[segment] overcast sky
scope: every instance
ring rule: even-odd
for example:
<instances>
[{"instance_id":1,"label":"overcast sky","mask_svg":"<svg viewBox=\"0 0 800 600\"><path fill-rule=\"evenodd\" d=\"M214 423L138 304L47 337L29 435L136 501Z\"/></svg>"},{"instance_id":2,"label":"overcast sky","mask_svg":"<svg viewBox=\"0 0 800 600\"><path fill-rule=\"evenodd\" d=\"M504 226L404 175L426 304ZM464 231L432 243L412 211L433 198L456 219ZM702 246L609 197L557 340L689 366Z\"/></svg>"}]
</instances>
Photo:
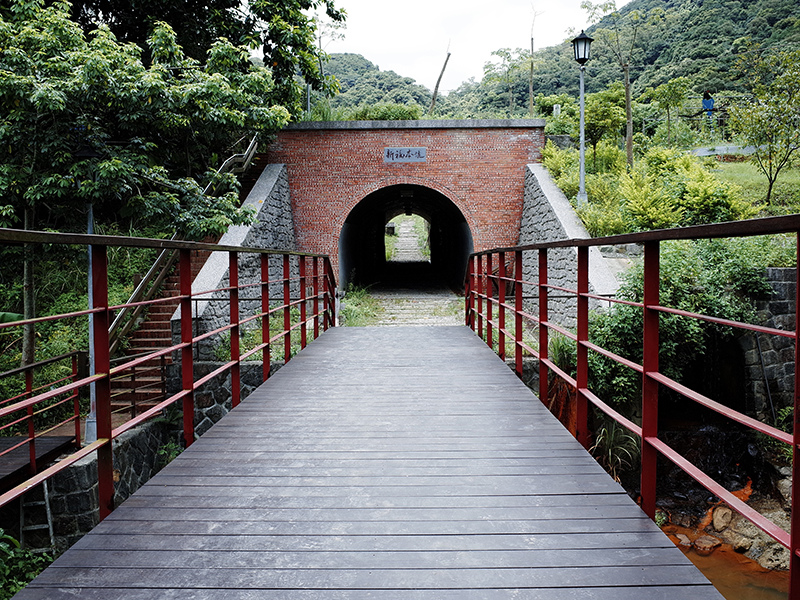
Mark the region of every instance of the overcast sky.
<instances>
[{"instance_id":1,"label":"overcast sky","mask_svg":"<svg viewBox=\"0 0 800 600\"><path fill-rule=\"evenodd\" d=\"M383 70L392 70L403 76L411 77L433 91L449 46L451 54L439 91L449 91L470 78L481 79L484 64L492 58L491 52L500 48L529 48L532 24L535 50L555 45L570 37L569 29L577 33L588 25L586 13L580 9L581 0L463 0L400 0L393 2L370 0L336 0L336 6L345 9L348 14L344 40L329 42L325 48L328 53L359 53ZM628 1L618 0L618 9Z\"/></svg>"}]
</instances>

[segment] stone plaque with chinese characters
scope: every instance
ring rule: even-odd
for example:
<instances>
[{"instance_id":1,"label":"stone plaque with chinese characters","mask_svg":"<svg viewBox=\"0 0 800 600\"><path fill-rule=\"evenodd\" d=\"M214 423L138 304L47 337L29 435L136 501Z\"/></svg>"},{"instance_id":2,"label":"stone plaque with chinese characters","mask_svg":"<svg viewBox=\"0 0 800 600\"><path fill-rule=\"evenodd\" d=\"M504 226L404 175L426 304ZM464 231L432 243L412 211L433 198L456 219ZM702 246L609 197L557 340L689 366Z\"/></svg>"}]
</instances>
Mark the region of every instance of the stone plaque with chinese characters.
<instances>
[{"instance_id":1,"label":"stone plaque with chinese characters","mask_svg":"<svg viewBox=\"0 0 800 600\"><path fill-rule=\"evenodd\" d=\"M427 148L423 147L391 148L384 148L384 163L401 163L426 162L427 156Z\"/></svg>"}]
</instances>

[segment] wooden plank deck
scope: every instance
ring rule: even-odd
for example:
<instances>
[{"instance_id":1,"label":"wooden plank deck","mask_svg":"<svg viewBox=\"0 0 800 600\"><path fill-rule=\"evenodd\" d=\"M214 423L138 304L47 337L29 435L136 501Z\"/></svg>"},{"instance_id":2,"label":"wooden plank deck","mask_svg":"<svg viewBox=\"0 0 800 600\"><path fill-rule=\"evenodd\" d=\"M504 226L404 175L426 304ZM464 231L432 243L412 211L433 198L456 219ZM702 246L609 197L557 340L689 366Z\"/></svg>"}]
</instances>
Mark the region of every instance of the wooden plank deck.
<instances>
[{"instance_id":1,"label":"wooden plank deck","mask_svg":"<svg viewBox=\"0 0 800 600\"><path fill-rule=\"evenodd\" d=\"M454 600L474 599L719 600L721 596L535 398L513 373L466 327L337 329L325 333L67 552L16 597L20 599L123 599Z\"/></svg>"},{"instance_id":2,"label":"wooden plank deck","mask_svg":"<svg viewBox=\"0 0 800 600\"><path fill-rule=\"evenodd\" d=\"M29 476L30 466L30 452L28 444L23 445L0 457L0 493L7 491ZM74 447L75 435L71 436L44 436L37 438L35 444L37 468L41 468L64 452L70 450L70 446ZM17 445L27 438L20 436L14 437L0 437L0 452Z\"/></svg>"}]
</instances>

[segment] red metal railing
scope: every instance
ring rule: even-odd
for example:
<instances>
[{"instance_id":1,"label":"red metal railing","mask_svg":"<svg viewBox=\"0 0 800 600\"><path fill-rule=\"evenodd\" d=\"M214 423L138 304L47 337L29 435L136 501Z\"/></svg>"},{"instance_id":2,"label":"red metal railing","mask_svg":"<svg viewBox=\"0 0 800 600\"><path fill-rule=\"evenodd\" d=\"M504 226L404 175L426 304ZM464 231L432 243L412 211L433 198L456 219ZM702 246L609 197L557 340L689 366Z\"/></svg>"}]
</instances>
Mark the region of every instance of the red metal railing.
<instances>
[{"instance_id":1,"label":"red metal railing","mask_svg":"<svg viewBox=\"0 0 800 600\"><path fill-rule=\"evenodd\" d=\"M37 471L36 440L50 433L69 424L76 448L80 448L81 431L80 426L80 401L78 389L74 389L44 406L29 405L21 416L14 415L0 426L0 435L8 435L21 429L26 431L27 436L0 452L0 460L23 447L28 446L28 472L34 475ZM9 398L0 400L0 409L4 409L22 401L29 399L46 390L77 381L85 370L86 356L84 352L75 351L14 369L0 374L0 380L24 377L24 391ZM34 384L36 372L52 365L63 365L68 364L69 374L45 383ZM65 418L57 417L48 419L49 424L43 429L37 430L35 424L37 418L56 413L60 409L70 415Z\"/></svg>"},{"instance_id":2,"label":"red metal railing","mask_svg":"<svg viewBox=\"0 0 800 600\"><path fill-rule=\"evenodd\" d=\"M794 434L786 433L723 405L689 388L659 372L659 318L661 314L672 314L754 332L795 339L795 358L797 354L797 332L758 326L675 309L659 303L660 241L687 240L793 233L798 239L798 251L800 255L800 215L588 239L577 239L479 252L470 256L466 286L466 323L493 348L499 341L499 353L505 358L505 338L513 339L515 372L522 377L524 354L537 358L539 366L539 397L547 404L549 370L576 390L577 440L589 448L588 412L591 404L641 439L641 494L643 510L653 519L656 512L656 463L659 456L665 457L725 503L791 551L790 600L800 600L800 510L794 509L800 490L798 406L798 372L795 368L794 407ZM791 532L787 532L749 506L659 438L658 397L660 385L751 429L793 446ZM599 296L589 292L589 251L590 247L632 243L644 245L644 295L641 303ZM589 341L589 300L631 305L643 310L644 322L642 334L643 354L642 364L631 361ZM642 375L641 425L634 423L593 393L589 386L589 351L598 353ZM574 289L548 284L548 252L558 248L573 248L576 253L577 284ZM548 356L549 333L552 329L576 343L577 363L575 378L563 371ZM571 331L551 321L548 315L553 293L574 298L577 327ZM524 281L523 276L523 259L526 253L533 254L537 281ZM527 312L522 289L535 290L537 314ZM526 326L532 331L538 331L538 349L525 341L523 335ZM513 303L508 302L504 294L508 285L515 289ZM514 330L506 328L506 315L513 314ZM513 265L510 276L506 265ZM800 322L795 313L796 328Z\"/></svg>"},{"instance_id":3,"label":"red metal railing","mask_svg":"<svg viewBox=\"0 0 800 600\"><path fill-rule=\"evenodd\" d=\"M264 380L269 377L271 362L271 345L283 345L283 361L289 361L296 347L303 348L307 343L335 324L335 280L329 258L319 255L170 240L47 233L0 229L0 244L64 244L89 246L93 272L92 288L95 308L74 313L0 324L0 331L23 327L27 324L70 318L91 319L91 334L94 345L94 375L79 374L76 366L72 376L35 390L31 386L23 395L0 402L0 419L28 424L28 436L20 445L29 444L32 459L31 478L0 496L1 507L87 455L97 451L100 512L101 520L113 510L114 485L113 481L112 442L116 437L149 419L174 403L180 402L183 410L183 433L187 446L194 440L194 392L215 376L230 372L232 405L237 406L241 399L240 364L261 352ZM114 312L120 309L174 302L176 298L156 299L117 306L108 306L108 247L154 248L178 251L180 287L180 343L149 353L111 361L109 326ZM37 474L34 457L36 436L42 433L34 430L33 417L45 404L60 398L76 399L91 384L95 385L97 440ZM111 382L115 377L167 357L177 352L181 359L181 390L140 412L133 408L129 420L112 422ZM190 256L193 250L224 252L229 255L229 286L215 290L193 291ZM199 296L206 298L223 295L230 306L230 324L196 335L193 330L192 302ZM230 358L212 372L198 379L194 376L194 351L200 343L216 336L230 336ZM255 255L260 263L260 281L239 284L239 255ZM243 353L240 344L241 328L250 324L262 328L261 342ZM246 298L260 307L252 314L240 315L240 292L248 289L256 290L256 298ZM270 256L281 259L280 276L270 280ZM278 302L270 302L270 285L281 287L282 295ZM270 323L279 317L281 326L271 333ZM80 439L79 420L74 416L69 418L76 423L76 439ZM27 374L31 369L18 369Z\"/></svg>"}]
</instances>

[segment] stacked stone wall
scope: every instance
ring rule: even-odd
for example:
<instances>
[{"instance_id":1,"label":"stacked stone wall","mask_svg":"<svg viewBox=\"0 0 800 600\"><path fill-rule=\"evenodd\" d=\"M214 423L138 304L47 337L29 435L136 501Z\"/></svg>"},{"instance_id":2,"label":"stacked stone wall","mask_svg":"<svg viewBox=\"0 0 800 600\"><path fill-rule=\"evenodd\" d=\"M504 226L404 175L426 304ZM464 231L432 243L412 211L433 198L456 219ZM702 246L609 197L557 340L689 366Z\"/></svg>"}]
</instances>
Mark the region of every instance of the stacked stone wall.
<instances>
[{"instance_id":1,"label":"stacked stone wall","mask_svg":"<svg viewBox=\"0 0 800 600\"><path fill-rule=\"evenodd\" d=\"M526 167L524 202L518 244L525 245L571 239L584 239L590 237L564 195L554 182L544 166L532 163ZM556 248L548 251L548 284L573 289L577 287L577 250L573 248ZM590 248L589 255L590 290L599 295L614 296L619 284L597 248ZM572 330L576 325L576 299L562 292L550 291L548 301L549 319ZM538 258L536 252L528 251L523 254L523 279L534 284L538 283ZM529 312L538 313L538 291L536 285L524 285L523 294ZM601 303L593 302L593 308L604 308Z\"/></svg>"},{"instance_id":2,"label":"stacked stone wall","mask_svg":"<svg viewBox=\"0 0 800 600\"><path fill-rule=\"evenodd\" d=\"M48 483L49 501L52 518L55 547L59 552L68 548L99 523L98 480L96 454L91 454L56 474ZM178 436L168 423L161 421L152 421L124 433L113 442L114 496L114 506L119 505L158 472L163 465L159 450L170 441L178 442ZM0 510L0 522L5 529L19 539L20 503L12 503ZM34 548L42 548L50 545L49 532L41 530L26 536L27 546ZM26 524L46 524L46 517L43 508L26 509ZM26 501L44 499L40 486L26 493Z\"/></svg>"},{"instance_id":3,"label":"stacked stone wall","mask_svg":"<svg viewBox=\"0 0 800 600\"><path fill-rule=\"evenodd\" d=\"M249 226L231 227L218 243L224 245L292 251L296 248L287 169L284 165L268 165L243 204L256 210L256 222ZM193 332L195 336L212 331L230 323L230 306L228 292L222 291L201 295L202 291L223 289L229 285L229 258L226 252L214 252L193 282L192 291L198 300L193 303ZM259 254L239 253L239 285L261 282L261 258ZM273 305L280 303L283 295L283 258L279 255L269 256L270 297ZM252 286L241 290L239 308L241 318L261 312L261 286ZM217 361L217 348L224 343L224 336L212 336L197 345L195 361ZM294 297L298 297L298 259L293 256L290 260L290 276L293 280L291 291ZM172 318L173 343L180 343L180 308Z\"/></svg>"},{"instance_id":4,"label":"stacked stone wall","mask_svg":"<svg viewBox=\"0 0 800 600\"><path fill-rule=\"evenodd\" d=\"M771 423L773 419L773 411L777 413L780 408L793 405L795 366L795 352L794 343L791 338L774 335L749 333L739 338L744 354L747 389L748 410L763 420ZM767 279L773 290L771 297L755 301L759 324L768 327L793 332L795 328L796 290L796 270L792 268L769 268L766 274Z\"/></svg>"}]
</instances>

